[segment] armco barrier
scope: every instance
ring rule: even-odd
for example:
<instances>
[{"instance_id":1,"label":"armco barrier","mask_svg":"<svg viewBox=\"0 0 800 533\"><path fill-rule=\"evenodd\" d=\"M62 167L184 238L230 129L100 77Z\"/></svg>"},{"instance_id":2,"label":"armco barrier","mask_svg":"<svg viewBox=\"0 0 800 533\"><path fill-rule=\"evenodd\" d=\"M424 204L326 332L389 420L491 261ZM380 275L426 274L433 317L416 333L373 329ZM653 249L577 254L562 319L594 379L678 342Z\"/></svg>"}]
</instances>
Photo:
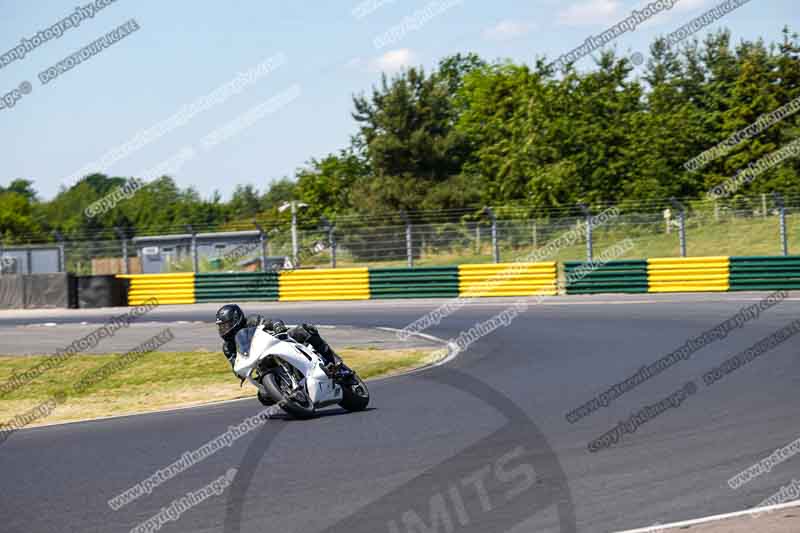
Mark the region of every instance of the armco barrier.
<instances>
[{"instance_id":1,"label":"armco barrier","mask_svg":"<svg viewBox=\"0 0 800 533\"><path fill-rule=\"evenodd\" d=\"M454 297L459 295L459 272L458 267L392 268L369 269L369 280L371 299Z\"/></svg>"},{"instance_id":2,"label":"armco barrier","mask_svg":"<svg viewBox=\"0 0 800 533\"><path fill-rule=\"evenodd\" d=\"M729 257L695 257L691 258L664 258L648 259L648 274L649 292L653 293L662 292L722 292L729 290Z\"/></svg>"},{"instance_id":3,"label":"armco barrier","mask_svg":"<svg viewBox=\"0 0 800 533\"><path fill-rule=\"evenodd\" d=\"M279 301L336 300L365 300L370 299L370 281L368 268L343 268L341 269L323 269L284 271L279 273Z\"/></svg>"},{"instance_id":4,"label":"armco barrier","mask_svg":"<svg viewBox=\"0 0 800 533\"><path fill-rule=\"evenodd\" d=\"M566 294L635 293L648 293L648 267L647 260L641 260L624 260L612 261L602 264L596 264L573 261L564 263L566 282Z\"/></svg>"},{"instance_id":5,"label":"armco barrier","mask_svg":"<svg viewBox=\"0 0 800 533\"><path fill-rule=\"evenodd\" d=\"M730 291L747 291L793 289L800 289L800 256L756 256L752 257L730 257Z\"/></svg>"},{"instance_id":6,"label":"armco barrier","mask_svg":"<svg viewBox=\"0 0 800 533\"><path fill-rule=\"evenodd\" d=\"M245 272L241 273L197 273L194 280L195 298L197 303L228 301L232 302L245 300L274 301L278 299L278 274L274 272Z\"/></svg>"},{"instance_id":7,"label":"armco barrier","mask_svg":"<svg viewBox=\"0 0 800 533\"><path fill-rule=\"evenodd\" d=\"M509 263L487 264L473 264L459 265L459 295L465 297L506 296L545 295L557 295L557 267L555 262L544 262L542 263Z\"/></svg>"},{"instance_id":8,"label":"armco barrier","mask_svg":"<svg viewBox=\"0 0 800 533\"><path fill-rule=\"evenodd\" d=\"M175 274L153 274L117 275L122 279L128 279L130 283L128 294L128 305L139 305L154 297L158 299L159 304L190 304L195 303L195 273L177 273Z\"/></svg>"}]
</instances>

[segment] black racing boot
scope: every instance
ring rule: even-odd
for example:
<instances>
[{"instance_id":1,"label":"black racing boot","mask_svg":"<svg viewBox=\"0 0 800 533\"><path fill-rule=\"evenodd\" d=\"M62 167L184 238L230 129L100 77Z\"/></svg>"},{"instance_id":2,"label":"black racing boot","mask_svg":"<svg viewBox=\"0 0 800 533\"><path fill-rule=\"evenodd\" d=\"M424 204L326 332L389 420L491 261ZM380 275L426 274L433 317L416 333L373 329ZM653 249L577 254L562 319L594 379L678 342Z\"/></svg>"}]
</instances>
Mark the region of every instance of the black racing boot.
<instances>
[{"instance_id":1,"label":"black racing boot","mask_svg":"<svg viewBox=\"0 0 800 533\"><path fill-rule=\"evenodd\" d=\"M336 382L341 383L346 383L352 378L355 373L345 365L341 357L328 347L327 353L325 354L327 363L325 364L324 369L327 375Z\"/></svg>"},{"instance_id":2,"label":"black racing boot","mask_svg":"<svg viewBox=\"0 0 800 533\"><path fill-rule=\"evenodd\" d=\"M347 367L341 359L337 357L337 359L332 365L332 371L333 375L332 379L336 382L342 384L350 384L355 373L348 367Z\"/></svg>"}]
</instances>

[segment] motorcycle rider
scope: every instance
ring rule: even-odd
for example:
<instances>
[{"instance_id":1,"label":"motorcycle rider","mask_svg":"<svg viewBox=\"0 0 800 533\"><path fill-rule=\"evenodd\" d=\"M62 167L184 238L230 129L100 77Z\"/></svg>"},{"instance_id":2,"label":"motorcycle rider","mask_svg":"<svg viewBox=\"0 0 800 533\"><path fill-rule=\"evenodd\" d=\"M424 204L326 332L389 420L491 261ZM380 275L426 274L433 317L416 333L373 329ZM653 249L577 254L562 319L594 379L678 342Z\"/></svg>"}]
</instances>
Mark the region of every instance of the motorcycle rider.
<instances>
[{"instance_id":1,"label":"motorcycle rider","mask_svg":"<svg viewBox=\"0 0 800 533\"><path fill-rule=\"evenodd\" d=\"M280 320L267 320L259 315L254 315L249 318L245 317L243 310L237 304L228 304L221 307L216 314L215 324L217 325L219 334L223 341L223 353L233 369L237 353L235 338L237 332L248 327L262 327L269 332L274 334L287 333L289 337L297 342L310 345L322 358L325 363L323 369L328 376L335 379L344 379L352 375L352 371L344 365L343 361L331 348L318 332L317 328L310 324L301 324L290 329Z\"/></svg>"}]
</instances>

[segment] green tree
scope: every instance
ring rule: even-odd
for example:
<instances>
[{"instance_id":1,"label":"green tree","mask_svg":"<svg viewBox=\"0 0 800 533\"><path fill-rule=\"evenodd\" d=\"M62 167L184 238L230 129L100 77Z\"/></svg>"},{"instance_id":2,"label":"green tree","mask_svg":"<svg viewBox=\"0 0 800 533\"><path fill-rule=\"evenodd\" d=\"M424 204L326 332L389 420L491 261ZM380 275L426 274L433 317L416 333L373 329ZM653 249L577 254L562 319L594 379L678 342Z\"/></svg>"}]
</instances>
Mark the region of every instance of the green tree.
<instances>
[{"instance_id":1,"label":"green tree","mask_svg":"<svg viewBox=\"0 0 800 533\"><path fill-rule=\"evenodd\" d=\"M0 234L5 244L34 241L42 237L42 229L36 218L31 200L27 195L7 190L0 193Z\"/></svg>"},{"instance_id":2,"label":"green tree","mask_svg":"<svg viewBox=\"0 0 800 533\"><path fill-rule=\"evenodd\" d=\"M351 192L353 186L357 181L369 177L369 165L351 149L341 151L337 154L331 154L320 160L312 159L306 168L300 170L297 175L296 193L298 199L308 204L306 212L309 218L318 219L322 214L330 218L350 210L358 199L352 197Z\"/></svg>"}]
</instances>

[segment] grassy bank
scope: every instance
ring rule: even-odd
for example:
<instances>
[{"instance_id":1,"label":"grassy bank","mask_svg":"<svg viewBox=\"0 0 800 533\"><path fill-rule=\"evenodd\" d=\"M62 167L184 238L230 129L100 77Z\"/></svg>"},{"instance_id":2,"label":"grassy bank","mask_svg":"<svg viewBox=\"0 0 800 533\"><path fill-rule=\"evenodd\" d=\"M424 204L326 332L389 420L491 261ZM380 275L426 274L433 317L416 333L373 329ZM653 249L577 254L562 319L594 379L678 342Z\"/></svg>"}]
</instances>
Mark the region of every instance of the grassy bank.
<instances>
[{"instance_id":1,"label":"grassy bank","mask_svg":"<svg viewBox=\"0 0 800 533\"><path fill-rule=\"evenodd\" d=\"M60 392L65 392L66 401L58 406L52 413L31 423L28 427L107 416L140 413L226 400L255 396L255 388L248 384L240 388L238 379L232 373L228 364L219 352L158 352L145 355L130 367L89 388L81 394L75 394L72 387L81 377L119 357L115 354L83 356L76 356L59 369L49 371L0 399L0 425L34 408ZM430 349L379 350L375 349L350 348L341 350L341 354L349 365L364 379L395 374L432 363L436 357ZM0 383L6 382L15 372L22 372L36 366L45 356L18 357L0 356Z\"/></svg>"}]
</instances>

